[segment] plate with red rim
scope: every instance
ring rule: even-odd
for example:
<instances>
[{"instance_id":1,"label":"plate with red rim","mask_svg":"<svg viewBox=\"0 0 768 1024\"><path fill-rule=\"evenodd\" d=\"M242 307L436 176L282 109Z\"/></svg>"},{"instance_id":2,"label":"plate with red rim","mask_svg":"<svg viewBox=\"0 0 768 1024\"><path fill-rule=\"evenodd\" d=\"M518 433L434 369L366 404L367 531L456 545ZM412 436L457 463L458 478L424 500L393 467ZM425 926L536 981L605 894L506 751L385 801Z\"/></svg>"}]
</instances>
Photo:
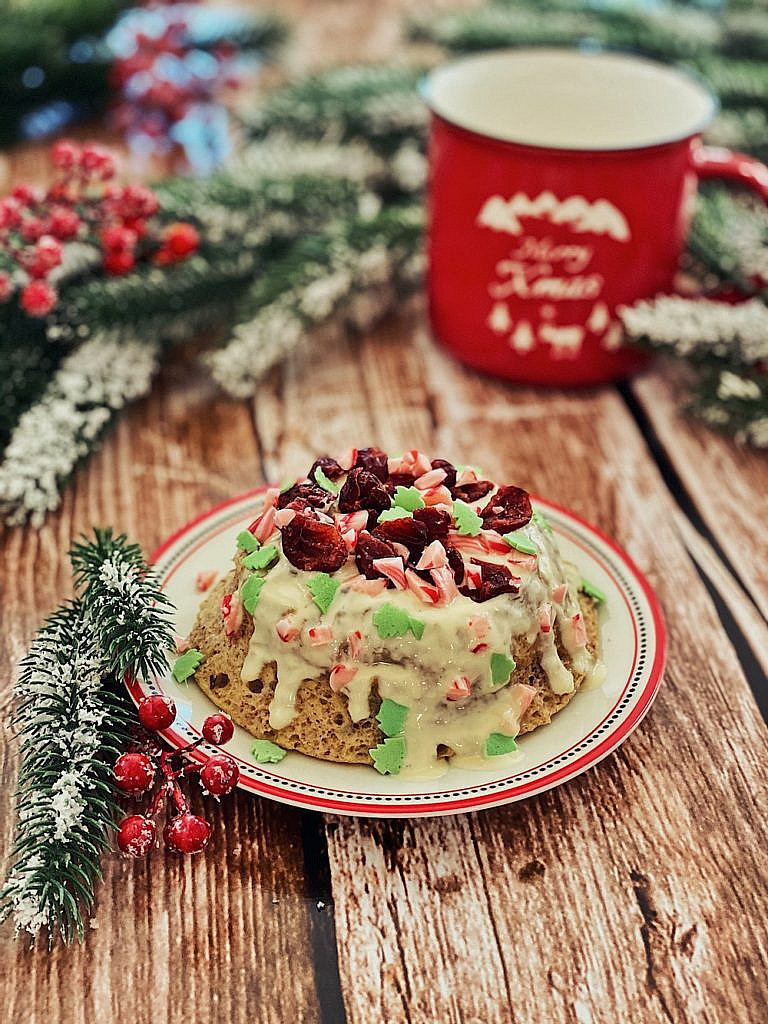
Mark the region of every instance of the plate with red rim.
<instances>
[{"instance_id":1,"label":"plate with red rim","mask_svg":"<svg viewBox=\"0 0 768 1024\"><path fill-rule=\"evenodd\" d=\"M656 694L662 678L666 649L666 631L658 600L643 574L614 542L578 516L542 497L533 500L549 519L564 557L577 565L583 577L601 589L607 599L600 609L602 656L607 674L603 684L581 689L552 722L520 738L517 752L493 760L485 770L449 766L442 777L423 780L379 775L372 766L329 763L291 751L277 764L258 764L251 752L253 737L240 727L224 749L239 762L241 788L265 797L304 808L341 814L380 817L424 817L480 810L533 796L570 780L598 763L619 746L642 720ZM236 548L235 536L256 517L266 488L260 488L222 503L191 521L162 544L151 556L162 586L176 608L175 630L182 636L191 630L201 598L195 583L197 574L216 568L226 571ZM199 738L203 720L218 709L194 683L178 684L170 674L146 684L131 679L127 685L134 702L151 693L165 693L175 700L178 712L175 723L161 734L176 749ZM218 749L204 743L191 754L202 763Z\"/></svg>"}]
</instances>

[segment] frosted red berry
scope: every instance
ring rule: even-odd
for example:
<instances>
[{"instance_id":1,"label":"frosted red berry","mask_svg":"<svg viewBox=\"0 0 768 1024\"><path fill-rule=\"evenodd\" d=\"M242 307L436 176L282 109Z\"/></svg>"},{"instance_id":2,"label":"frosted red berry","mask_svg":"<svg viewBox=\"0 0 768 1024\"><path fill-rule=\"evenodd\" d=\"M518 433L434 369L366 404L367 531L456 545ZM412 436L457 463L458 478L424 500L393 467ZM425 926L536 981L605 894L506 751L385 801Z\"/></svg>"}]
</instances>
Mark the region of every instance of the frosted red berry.
<instances>
[{"instance_id":1,"label":"frosted red berry","mask_svg":"<svg viewBox=\"0 0 768 1024\"><path fill-rule=\"evenodd\" d=\"M223 753L212 756L201 769L200 780L206 790L212 795L221 796L230 793L236 786L239 779L239 768L233 758Z\"/></svg>"},{"instance_id":2,"label":"frosted red berry","mask_svg":"<svg viewBox=\"0 0 768 1024\"><path fill-rule=\"evenodd\" d=\"M139 794L146 792L152 786L155 776L155 767L149 756L142 752L129 752L120 756L117 760L114 767L114 775L118 785L124 792Z\"/></svg>"},{"instance_id":3,"label":"frosted red berry","mask_svg":"<svg viewBox=\"0 0 768 1024\"><path fill-rule=\"evenodd\" d=\"M172 698L159 694L155 694L142 699L138 708L138 717L143 727L149 730L160 730L168 728L176 718L176 706Z\"/></svg>"},{"instance_id":4,"label":"frosted red berry","mask_svg":"<svg viewBox=\"0 0 768 1024\"><path fill-rule=\"evenodd\" d=\"M163 831L163 835L166 845L175 852L191 854L201 852L205 847L210 839L212 832L211 824L204 819L189 812L184 812L168 821Z\"/></svg>"},{"instance_id":5,"label":"frosted red berry","mask_svg":"<svg viewBox=\"0 0 768 1024\"><path fill-rule=\"evenodd\" d=\"M107 274L111 276L121 276L133 270L135 265L135 257L132 251L127 249L107 251L104 257L104 268Z\"/></svg>"},{"instance_id":6,"label":"frosted red berry","mask_svg":"<svg viewBox=\"0 0 768 1024\"><path fill-rule=\"evenodd\" d=\"M21 293L20 301L23 309L31 316L41 317L46 315L53 309L56 304L58 296L54 288L44 280L34 280L25 286Z\"/></svg>"},{"instance_id":7,"label":"frosted red berry","mask_svg":"<svg viewBox=\"0 0 768 1024\"><path fill-rule=\"evenodd\" d=\"M30 242L35 242L45 234L48 229L48 225L43 218L35 216L30 216L23 220L20 227L20 232L25 241Z\"/></svg>"},{"instance_id":8,"label":"frosted red berry","mask_svg":"<svg viewBox=\"0 0 768 1024\"><path fill-rule=\"evenodd\" d=\"M49 271L60 265L62 261L62 248L61 243L57 239L50 235L43 235L38 241L35 248L35 254L40 264Z\"/></svg>"},{"instance_id":9,"label":"frosted red berry","mask_svg":"<svg viewBox=\"0 0 768 1024\"><path fill-rule=\"evenodd\" d=\"M137 238L134 231L122 225L114 225L104 227L101 236L101 240L103 245L106 250L132 250L136 243Z\"/></svg>"},{"instance_id":10,"label":"frosted red berry","mask_svg":"<svg viewBox=\"0 0 768 1024\"><path fill-rule=\"evenodd\" d=\"M144 815L136 814L124 818L119 825L116 838L119 850L126 855L136 857L144 856L151 850L156 838L156 827L154 822Z\"/></svg>"},{"instance_id":11,"label":"frosted red berry","mask_svg":"<svg viewBox=\"0 0 768 1024\"><path fill-rule=\"evenodd\" d=\"M81 222L79 217L74 211L64 207L57 207L52 210L50 215L49 226L51 234L57 238L64 240L68 240L74 237L78 232Z\"/></svg>"},{"instance_id":12,"label":"frosted red berry","mask_svg":"<svg viewBox=\"0 0 768 1024\"><path fill-rule=\"evenodd\" d=\"M54 166L61 170L69 171L77 164L79 158L80 152L79 146L69 140L61 140L53 145L51 152L51 156Z\"/></svg>"},{"instance_id":13,"label":"frosted red berry","mask_svg":"<svg viewBox=\"0 0 768 1024\"><path fill-rule=\"evenodd\" d=\"M203 724L202 731L203 737L210 743L217 745L221 745L225 744L231 740L234 734L234 725L231 718L227 715L223 713L217 713L206 718Z\"/></svg>"}]
</instances>

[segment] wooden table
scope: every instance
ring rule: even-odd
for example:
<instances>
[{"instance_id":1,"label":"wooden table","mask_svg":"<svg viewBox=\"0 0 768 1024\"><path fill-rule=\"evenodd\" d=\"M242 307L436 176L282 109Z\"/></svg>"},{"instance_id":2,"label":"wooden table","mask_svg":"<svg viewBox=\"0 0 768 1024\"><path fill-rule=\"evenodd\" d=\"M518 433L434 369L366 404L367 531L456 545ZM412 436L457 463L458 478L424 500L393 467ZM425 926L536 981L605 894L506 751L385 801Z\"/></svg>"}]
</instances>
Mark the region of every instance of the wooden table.
<instances>
[{"instance_id":1,"label":"wooden table","mask_svg":"<svg viewBox=\"0 0 768 1024\"><path fill-rule=\"evenodd\" d=\"M344 1023L495 1024L646 1024L690 1021L762 1024L768 1017L768 900L766 896L768 736L757 706L768 709L768 536L768 456L751 453L680 417L674 375L652 371L625 389L608 387L577 394L516 388L466 372L430 342L418 301L359 343L334 337L316 366L292 359L268 381L253 404L229 402L203 377L190 350L178 351L150 398L133 407L68 490L62 508L39 530L8 530L1 539L3 736L0 746L0 842L4 853L11 842L16 746L8 726L13 667L42 616L67 594L69 539L96 523L113 523L150 549L192 515L234 493L305 469L316 452L372 442L394 450L412 446L481 464L494 476L532 488L571 508L617 539L649 577L665 608L671 637L667 677L650 715L622 748L588 774L527 802L464 817L379 823L303 812L240 793L221 804L195 797L216 827L207 855L183 860L158 850L146 863L107 858L93 929L82 947L32 953L0 932L0 1004L8 1024ZM302 19L290 60L305 67L311 57L385 57L396 45L396 4L314 2L288 5Z\"/></svg>"}]
</instances>

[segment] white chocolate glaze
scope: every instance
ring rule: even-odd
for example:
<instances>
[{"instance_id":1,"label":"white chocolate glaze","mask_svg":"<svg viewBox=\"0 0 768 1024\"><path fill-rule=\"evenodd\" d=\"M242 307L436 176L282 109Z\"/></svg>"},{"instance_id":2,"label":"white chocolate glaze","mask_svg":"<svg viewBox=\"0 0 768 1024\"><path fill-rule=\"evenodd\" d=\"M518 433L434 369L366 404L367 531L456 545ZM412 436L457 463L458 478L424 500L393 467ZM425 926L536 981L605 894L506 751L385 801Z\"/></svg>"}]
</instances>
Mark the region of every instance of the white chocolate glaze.
<instances>
[{"instance_id":1,"label":"white chocolate glaze","mask_svg":"<svg viewBox=\"0 0 768 1024\"><path fill-rule=\"evenodd\" d=\"M533 644L552 691L560 695L574 690L574 672L588 677L599 672L599 664L576 633L571 618L580 612L578 598L579 576L575 569L562 561L552 535L533 520L519 531L539 550L536 558L517 553L483 555L484 560L507 564L521 580L519 595L502 594L480 604L461 594L442 607L426 604L410 590L388 589L373 597L348 585L358 575L353 556L332 577L341 584L327 612L321 614L306 584L312 573L297 570L283 554L279 530L268 540L281 552L278 561L268 572L254 616L254 629L242 670L243 681L255 680L267 663L276 663L278 681L270 710L270 725L277 730L288 725L294 717L297 692L305 680L315 679L339 664L356 671L343 689L353 722L369 718L371 690L408 708L404 729L406 751L402 774L423 777L442 773L446 763L440 748L451 747L458 764L488 767L485 744L492 733L517 736L528 691L513 674L510 683L492 684L490 655L495 652L519 660ZM373 622L374 613L385 604L394 605L425 624L421 640L411 634L382 638ZM540 631L540 609L548 604L573 670L564 665L557 650L555 629ZM453 682L464 677L471 683L471 693L456 700L446 699ZM473 652L479 641L468 622L481 615L488 623L481 651ZM313 646L308 630L320 626L330 628L331 641ZM287 620L299 633L286 643L274 628L279 620ZM251 574L241 567L238 571L238 586ZM362 636L350 646L350 635L358 631ZM474 506L483 507L489 499L488 495Z\"/></svg>"}]
</instances>

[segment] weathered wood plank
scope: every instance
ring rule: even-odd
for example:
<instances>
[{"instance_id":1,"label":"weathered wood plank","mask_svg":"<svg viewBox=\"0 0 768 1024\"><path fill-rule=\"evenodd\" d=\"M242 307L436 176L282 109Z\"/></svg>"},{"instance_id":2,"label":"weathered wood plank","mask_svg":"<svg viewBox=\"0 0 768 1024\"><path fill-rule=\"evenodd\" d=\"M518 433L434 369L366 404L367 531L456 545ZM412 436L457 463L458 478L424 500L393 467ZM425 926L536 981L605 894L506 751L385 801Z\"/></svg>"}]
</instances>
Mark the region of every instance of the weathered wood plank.
<instances>
[{"instance_id":1,"label":"weathered wood plank","mask_svg":"<svg viewBox=\"0 0 768 1024\"><path fill-rule=\"evenodd\" d=\"M739 445L682 413L681 406L685 400L682 382L667 366L664 371L651 372L637 379L632 388L693 504L726 555L764 617L768 620L768 535L764 526L768 520L768 455Z\"/></svg>"},{"instance_id":2,"label":"weathered wood plank","mask_svg":"<svg viewBox=\"0 0 768 1024\"><path fill-rule=\"evenodd\" d=\"M613 758L583 778L528 803L467 818L386 824L330 819L328 832L343 989L349 1020L613 1022L624 1019L700 1021L758 1020L754 1008L768 1006L768 989L761 971L768 947L760 866L765 835L766 733L731 647L674 527L675 508L621 399L609 389L578 395L518 390L466 373L418 333L391 324L384 338L366 338L355 361L345 341L325 345L319 368L290 364L273 392L280 400L257 406L257 429L272 462L285 455L299 471L315 451L342 448L362 438L399 449L427 440L435 453L479 463L491 473L540 491L591 519L625 545L659 591L670 621L672 646L666 684L647 722ZM330 417L323 383L330 377L343 397ZM305 423L299 447L289 424ZM728 913L734 901L753 911Z\"/></svg>"},{"instance_id":3,"label":"weathered wood plank","mask_svg":"<svg viewBox=\"0 0 768 1024\"><path fill-rule=\"evenodd\" d=\"M219 804L195 792L192 803L215 824L214 840L203 858L180 858L156 850L147 863L107 858L95 916L97 926L82 948L58 949L51 956L27 951L6 925L0 934L0 998L9 1024L48 1020L69 1024L91 1024L95 1021L184 1024L191 1019L213 1021L316 1022L319 1014L310 934L311 918L319 912L307 898L299 812L240 793ZM17 748L7 722L13 666L41 617L69 592L66 552L72 537L94 523L110 523L151 548L203 508L261 482L261 464L247 407L216 395L195 364L193 350L180 351L166 369L152 397L130 409L103 447L69 488L61 509L41 530L8 530L0 547L0 577L3 581L3 629L0 635L0 692L5 726L0 744L0 862L5 863L13 822L10 799L15 776Z\"/></svg>"}]
</instances>

